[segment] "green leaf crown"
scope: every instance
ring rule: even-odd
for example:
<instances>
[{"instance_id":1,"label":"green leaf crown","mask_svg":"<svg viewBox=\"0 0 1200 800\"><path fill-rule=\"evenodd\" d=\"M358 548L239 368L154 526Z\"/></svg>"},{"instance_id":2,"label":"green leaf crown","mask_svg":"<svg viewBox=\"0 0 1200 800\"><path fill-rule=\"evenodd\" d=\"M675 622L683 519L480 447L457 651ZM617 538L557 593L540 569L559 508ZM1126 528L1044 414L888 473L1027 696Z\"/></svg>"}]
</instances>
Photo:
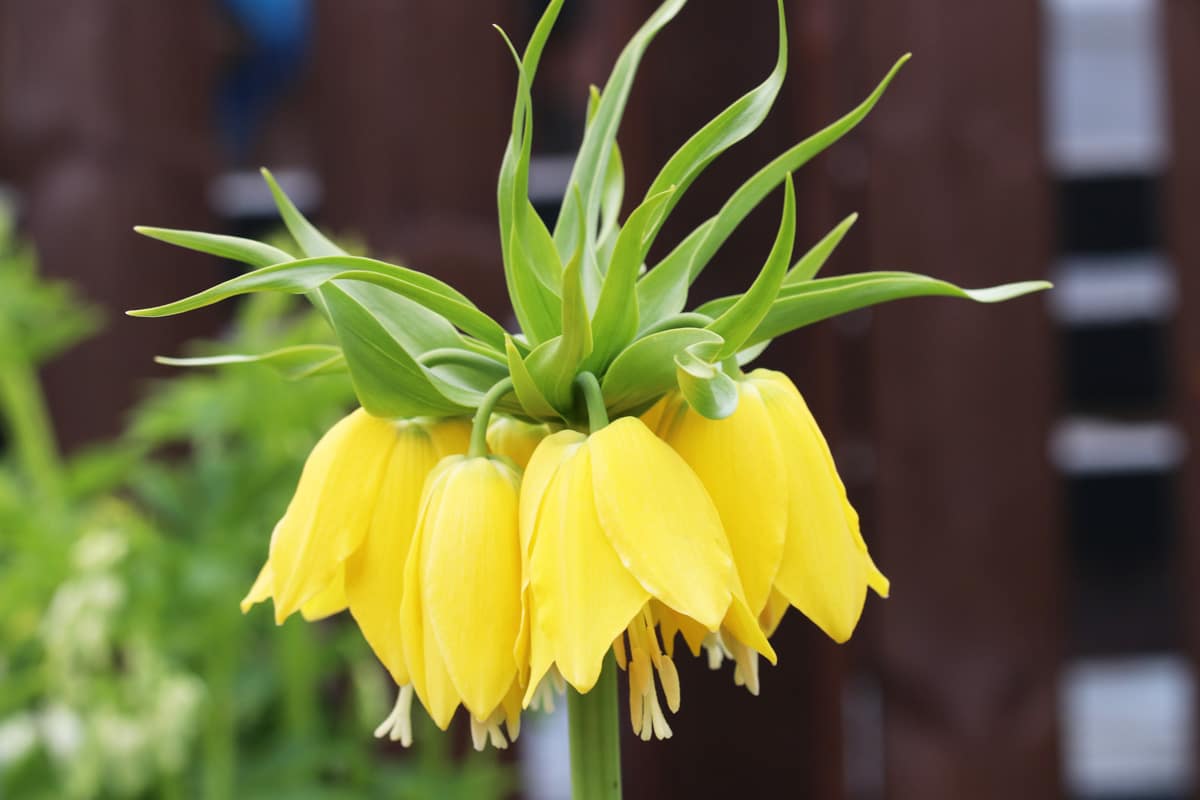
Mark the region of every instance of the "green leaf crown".
<instances>
[{"instance_id":1,"label":"green leaf crown","mask_svg":"<svg viewBox=\"0 0 1200 800\"><path fill-rule=\"evenodd\" d=\"M553 0L542 15L522 55L504 37L517 62L518 80L511 132L500 168L497 195L504 275L519 330L511 333L451 286L414 269L347 253L305 219L267 171L263 171L284 222L304 257L261 242L223 235L139 227L138 232L180 246L244 262L255 269L183 300L129 313L154 317L184 312L252 291L304 293L332 325L339 346L292 347L284 351L163 361L184 366L259 361L281 365L294 377L348 370L361 405L371 414L386 417L471 415L496 383L510 378L514 389L500 400L498 410L523 419L581 426L587 414L572 387L580 373L596 376L610 417L639 413L677 387L697 411L714 419L729 415L736 406L738 369L756 358L775 337L841 313L901 298L938 294L992 303L1050 287L1036 280L973 291L908 272L871 272L827 278L814 277L857 218L847 217L794 263L796 206L791 173L850 131L868 114L908 57L902 57L858 108L773 159L742 184L715 213L654 264L645 263L666 220L692 182L713 160L759 127L779 94L788 61L783 1L778 0L778 58L766 79L703 126L670 157L635 208L620 222L625 182L616 136L639 62L654 37L682 8L687 0L666 0L635 34L617 59L603 91L591 88L585 131L553 231L540 218L528 195L533 130L531 84L563 0ZM771 251L747 291L687 309L689 288L744 218L781 183L785 189L782 218Z\"/></svg>"}]
</instances>

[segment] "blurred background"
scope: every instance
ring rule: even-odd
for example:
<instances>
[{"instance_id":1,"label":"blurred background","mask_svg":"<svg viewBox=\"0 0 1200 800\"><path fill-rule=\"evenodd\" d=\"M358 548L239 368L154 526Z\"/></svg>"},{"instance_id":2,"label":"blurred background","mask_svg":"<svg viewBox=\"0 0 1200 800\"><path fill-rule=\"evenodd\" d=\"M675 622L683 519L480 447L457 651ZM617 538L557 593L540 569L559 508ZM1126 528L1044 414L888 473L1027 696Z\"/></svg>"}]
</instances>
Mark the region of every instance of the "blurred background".
<instances>
[{"instance_id":1,"label":"blurred background","mask_svg":"<svg viewBox=\"0 0 1200 800\"><path fill-rule=\"evenodd\" d=\"M681 666L686 692L672 741L625 746L627 797L1012 798L1163 800L1196 796L1196 661L1200 653L1200 473L1193 455L1200 424L1200 9L1196 0L891 0L787 0L791 53L788 81L766 126L713 165L684 198L663 240L675 242L772 156L854 107L902 52L916 55L863 126L799 173L800 246L807 247L853 210L863 215L826 270L909 269L974 287L1041 277L1056 281L1054 292L990 308L937 298L902 302L816 325L777 343L764 361L793 375L826 431L875 557L894 585L891 600L871 600L855 640L838 648L793 613L777 635L781 660L755 699L697 663ZM120 311L170 301L236 273L237 266L158 245L132 234L134 223L270 237L277 224L257 166L269 165L305 212L338 237L451 281L495 315L505 308L493 193L516 81L493 21L524 42L543 4L533 0L438 3L413 0L182 0L0 3L0 414L0 796L17 798L566 797L565 725L560 717L528 721L515 751L471 757L463 729L442 738L426 722L411 753L370 737L391 706L390 688L350 624L272 624L261 608L244 619L237 611L311 444L352 400L339 376L290 383L254 364L187 373L154 365L154 355L262 350L330 336L299 305L263 297L166 320L131 320ZM646 57L620 134L631 197L689 134L769 73L776 52L773 3L695 1L659 36ZM554 216L582 130L588 83L601 85L620 47L656 4L650 0L569 0L534 87L538 122L531 189L540 212ZM742 290L770 247L778 208L772 200L726 245L699 285L703 296Z\"/></svg>"}]
</instances>

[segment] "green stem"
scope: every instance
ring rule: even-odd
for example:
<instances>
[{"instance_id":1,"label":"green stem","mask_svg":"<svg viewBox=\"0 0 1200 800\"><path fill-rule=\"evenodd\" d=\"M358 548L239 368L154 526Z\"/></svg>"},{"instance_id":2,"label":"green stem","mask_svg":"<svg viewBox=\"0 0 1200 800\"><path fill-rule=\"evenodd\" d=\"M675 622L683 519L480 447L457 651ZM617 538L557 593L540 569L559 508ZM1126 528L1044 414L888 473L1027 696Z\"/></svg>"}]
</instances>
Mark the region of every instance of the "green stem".
<instances>
[{"instance_id":1,"label":"green stem","mask_svg":"<svg viewBox=\"0 0 1200 800\"><path fill-rule=\"evenodd\" d=\"M35 490L43 497L56 497L62 488L61 467L58 448L40 384L33 366L10 353L0 355L0 411L6 417L14 451L23 471Z\"/></svg>"},{"instance_id":2,"label":"green stem","mask_svg":"<svg viewBox=\"0 0 1200 800\"><path fill-rule=\"evenodd\" d=\"M488 452L486 438L488 423L496 405L503 396L513 390L513 382L511 377L506 377L494 385L486 394L480 404L474 417L469 449L467 455L472 458L486 456Z\"/></svg>"},{"instance_id":3,"label":"green stem","mask_svg":"<svg viewBox=\"0 0 1200 800\"><path fill-rule=\"evenodd\" d=\"M437 348L426 352L420 356L419 360L424 367L434 367L448 364L467 367L493 373L500 377L507 376L507 368L504 362L500 362L478 353L457 348Z\"/></svg>"},{"instance_id":4,"label":"green stem","mask_svg":"<svg viewBox=\"0 0 1200 800\"><path fill-rule=\"evenodd\" d=\"M621 800L621 778L616 665L610 652L605 659L600 677L595 686L587 694L581 694L568 687L568 710L572 788L572 800Z\"/></svg>"},{"instance_id":5,"label":"green stem","mask_svg":"<svg viewBox=\"0 0 1200 800\"><path fill-rule=\"evenodd\" d=\"M602 393L598 380L592 372L582 372L575 378L575 383L582 393L585 401L588 417L589 429L592 434L610 424Z\"/></svg>"}]
</instances>

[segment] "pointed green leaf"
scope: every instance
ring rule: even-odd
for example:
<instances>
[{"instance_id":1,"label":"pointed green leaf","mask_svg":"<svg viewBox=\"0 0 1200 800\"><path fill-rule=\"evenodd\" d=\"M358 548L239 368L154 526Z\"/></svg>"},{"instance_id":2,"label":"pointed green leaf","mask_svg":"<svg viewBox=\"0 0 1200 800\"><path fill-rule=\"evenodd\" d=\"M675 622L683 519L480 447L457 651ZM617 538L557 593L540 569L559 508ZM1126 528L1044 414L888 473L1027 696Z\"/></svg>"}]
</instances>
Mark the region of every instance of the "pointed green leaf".
<instances>
[{"instance_id":1,"label":"pointed green leaf","mask_svg":"<svg viewBox=\"0 0 1200 800\"><path fill-rule=\"evenodd\" d=\"M528 175L532 143L532 106L530 90L546 41L562 7L563 0L552 0L543 13L518 65L518 84L510 135L502 161L497 188L497 195L503 263L510 300L519 324L533 346L557 334L558 328L552 311L558 303L555 287L562 270L556 249L553 261L542 256L543 239L539 226L544 230L544 225L528 201Z\"/></svg>"},{"instance_id":2,"label":"pointed green leaf","mask_svg":"<svg viewBox=\"0 0 1200 800\"><path fill-rule=\"evenodd\" d=\"M467 298L440 281L417 271L369 258L340 255L330 255L292 261L266 267L241 275L184 299L160 306L127 312L133 316L158 317L181 313L212 304L236 295L260 291L307 292L322 286L335 279L362 281L380 286L418 303L439 314L468 333L478 337L498 350L503 349L505 332L501 326L473 305Z\"/></svg>"},{"instance_id":3,"label":"pointed green leaf","mask_svg":"<svg viewBox=\"0 0 1200 800\"><path fill-rule=\"evenodd\" d=\"M736 409L738 402L738 390L736 382L726 374L719 363L715 364L690 348L675 356L676 378L680 390L691 408L707 418L717 420L730 416Z\"/></svg>"},{"instance_id":4,"label":"pointed green leaf","mask_svg":"<svg viewBox=\"0 0 1200 800\"><path fill-rule=\"evenodd\" d=\"M905 54L893 67L867 99L852 111L823 130L796 145L778 157L745 182L729 199L718 213L705 222L690 234L639 282L639 298L650 301L642 303L642 326L647 327L663 317L677 313L685 307L687 290L716 252L748 214L783 179L851 130L869 113L899 70L910 56Z\"/></svg>"},{"instance_id":5,"label":"pointed green leaf","mask_svg":"<svg viewBox=\"0 0 1200 800\"><path fill-rule=\"evenodd\" d=\"M964 289L947 282L916 274L901 272L871 272L814 280L784 288L766 316L745 343L746 348L796 329L852 310L906 298L926 296L956 297L983 303L996 303L1051 288L1051 284L1044 281L1027 281L974 290ZM716 312L723 303L735 302L736 298L723 298L706 305L709 311Z\"/></svg>"},{"instance_id":6,"label":"pointed green leaf","mask_svg":"<svg viewBox=\"0 0 1200 800\"><path fill-rule=\"evenodd\" d=\"M482 396L435 380L388 332L378 319L335 284L329 284L323 292L328 304L336 334L347 362L356 394L364 409L375 416L396 418L429 415L442 416L467 414Z\"/></svg>"},{"instance_id":7,"label":"pointed green leaf","mask_svg":"<svg viewBox=\"0 0 1200 800\"><path fill-rule=\"evenodd\" d=\"M583 294L582 277L582 252L577 251L564 272L562 307L563 334L540 345L531 352L526 362L532 378L551 405L562 415L569 415L574 404L572 386L581 364L592 351L593 341L588 311Z\"/></svg>"},{"instance_id":8,"label":"pointed green leaf","mask_svg":"<svg viewBox=\"0 0 1200 800\"><path fill-rule=\"evenodd\" d=\"M624 193L624 169L619 147L614 139L605 176L600 206L601 222L597 240L602 251L606 242L610 251L614 243L619 221L619 215ZM601 94L595 85L589 87L589 99L586 124L590 125L599 106ZM601 274L607 271L611 252L607 252L598 258Z\"/></svg>"},{"instance_id":9,"label":"pointed green leaf","mask_svg":"<svg viewBox=\"0 0 1200 800\"><path fill-rule=\"evenodd\" d=\"M295 259L293 255L265 243L238 237L192 231L157 228L144 226L135 226L134 231L147 237L192 250L237 261L257 267L262 267Z\"/></svg>"},{"instance_id":10,"label":"pointed green leaf","mask_svg":"<svg viewBox=\"0 0 1200 800\"><path fill-rule=\"evenodd\" d=\"M605 373L601 383L603 395L610 414L622 414L644 406L677 386L674 357L690 347L702 344L712 349L718 348L724 343L718 334L699 328L676 328L651 334L635 341L615 358Z\"/></svg>"},{"instance_id":11,"label":"pointed green leaf","mask_svg":"<svg viewBox=\"0 0 1200 800\"><path fill-rule=\"evenodd\" d=\"M581 198L569 194L564 198L563 209L553 235L561 257L574 252L581 243L577 227L570 222L578 210L585 222L587 250L591 250L596 230L596 222L609 158L637 68L645 51L658 32L682 9L687 0L665 0L633 36L618 58L606 83L592 123L586 131L568 183L579 186Z\"/></svg>"},{"instance_id":12,"label":"pointed green leaf","mask_svg":"<svg viewBox=\"0 0 1200 800\"><path fill-rule=\"evenodd\" d=\"M794 247L796 221L794 188L792 179L789 174L785 180L785 192L781 224L769 255L760 273L751 286L738 300L706 327L722 336L726 343L714 356L712 360L721 361L735 354L767 314L778 294Z\"/></svg>"},{"instance_id":13,"label":"pointed green leaf","mask_svg":"<svg viewBox=\"0 0 1200 800\"><path fill-rule=\"evenodd\" d=\"M187 367L206 367L236 364L259 363L270 366L287 375L309 371L312 367L324 364L334 357L340 357L341 351L338 346L313 344L291 346L257 354L226 354L196 357L172 357L160 356L155 358L156 363L170 366Z\"/></svg>"},{"instance_id":14,"label":"pointed green leaf","mask_svg":"<svg viewBox=\"0 0 1200 800\"><path fill-rule=\"evenodd\" d=\"M590 371L600 371L614 355L634 339L638 329L638 299L636 289L637 274L648 249L647 235L652 221L664 202L668 202L674 190L668 189L650 197L632 212L617 237L611 263L604 277L592 325L595 343L595 348L585 367Z\"/></svg>"},{"instance_id":15,"label":"pointed green leaf","mask_svg":"<svg viewBox=\"0 0 1200 800\"><path fill-rule=\"evenodd\" d=\"M274 200L287 229L307 256L342 255L346 252L332 242L305 218L282 189L269 170L263 168L261 172L272 194Z\"/></svg>"},{"instance_id":16,"label":"pointed green leaf","mask_svg":"<svg viewBox=\"0 0 1200 800\"><path fill-rule=\"evenodd\" d=\"M788 286L804 282L813 279L849 230L858 218L858 214L854 213L848 216L807 252L792 268L784 279L783 285Z\"/></svg>"},{"instance_id":17,"label":"pointed green leaf","mask_svg":"<svg viewBox=\"0 0 1200 800\"><path fill-rule=\"evenodd\" d=\"M552 420L560 417L543 394L531 375L516 346L510 338L506 343L506 349L509 371L513 381L514 391L524 412L536 420Z\"/></svg>"},{"instance_id":18,"label":"pointed green leaf","mask_svg":"<svg viewBox=\"0 0 1200 800\"><path fill-rule=\"evenodd\" d=\"M785 77L788 56L787 43L786 17L783 0L778 0L778 41L777 60L770 74L762 83L730 105L691 137L666 163L646 192L647 198L672 186L677 187L677 191L660 211L649 231L649 238L653 241L663 223L691 183L715 158L756 130L760 126L775 102Z\"/></svg>"}]
</instances>

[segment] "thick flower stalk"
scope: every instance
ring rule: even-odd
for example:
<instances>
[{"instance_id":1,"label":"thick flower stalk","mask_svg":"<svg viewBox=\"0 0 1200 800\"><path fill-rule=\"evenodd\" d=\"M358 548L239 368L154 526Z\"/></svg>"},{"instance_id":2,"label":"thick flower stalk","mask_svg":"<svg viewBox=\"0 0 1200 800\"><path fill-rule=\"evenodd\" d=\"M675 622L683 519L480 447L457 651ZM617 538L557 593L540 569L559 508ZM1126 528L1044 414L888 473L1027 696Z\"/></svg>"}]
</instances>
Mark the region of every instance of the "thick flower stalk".
<instances>
[{"instance_id":1,"label":"thick flower stalk","mask_svg":"<svg viewBox=\"0 0 1200 800\"><path fill-rule=\"evenodd\" d=\"M348 373L361 406L319 441L270 540L267 562L244 605L272 599L280 622L296 610L313 620L347 609L400 688L396 707L378 732L408 742L414 697L443 729L464 706L476 745L504 746L518 734L521 708L550 708L557 688L568 691L575 795L588 798L619 797L614 669L629 673L629 722L642 738L670 736L669 715L680 703L676 639L715 664L732 657L735 681L759 693L759 655L776 660L767 638L792 606L840 643L852 635L870 588L885 596L888 582L872 561L825 440L796 388L780 373L744 370L780 335L845 312L906 297L933 295L993 303L1047 288L1042 281L971 290L905 271L816 277L857 217L852 215L797 257L794 172L865 119L907 57L902 58L858 107L763 165L711 217L667 249L658 241L666 221L701 171L760 126L781 89L788 59L783 2L777 0L779 32L777 63L761 84L734 101L678 148L639 198L627 198L616 135L639 63L655 37L686 1L665 0L623 49L604 88L589 93L586 126L555 224L549 227L531 204L532 81L564 0L551 0L522 53L505 40L516 60L516 101L497 186L499 252L517 328L508 330L453 287L416 269L347 253L303 217L268 173L263 172L299 254L238 237L151 228L137 230L163 241L245 262L251 271L190 297L133 315L173 315L251 291L304 294L328 320L337 343L166 362L194 366L250 361L275 365L293 379ZM778 189L783 200L779 228L766 259L745 292L689 306L689 288L753 208Z\"/></svg>"}]
</instances>

